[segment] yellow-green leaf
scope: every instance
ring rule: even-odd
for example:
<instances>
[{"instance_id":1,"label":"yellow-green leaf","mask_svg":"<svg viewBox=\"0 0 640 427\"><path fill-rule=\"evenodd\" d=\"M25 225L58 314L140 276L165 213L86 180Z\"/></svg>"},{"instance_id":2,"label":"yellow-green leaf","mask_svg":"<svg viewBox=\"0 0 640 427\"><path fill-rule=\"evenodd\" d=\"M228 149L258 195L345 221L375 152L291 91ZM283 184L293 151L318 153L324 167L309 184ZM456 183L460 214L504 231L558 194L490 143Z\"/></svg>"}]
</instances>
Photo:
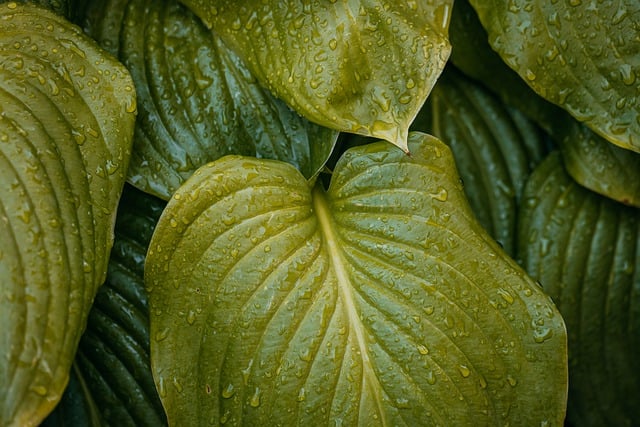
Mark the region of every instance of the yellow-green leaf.
<instances>
[{"instance_id":1,"label":"yellow-green leaf","mask_svg":"<svg viewBox=\"0 0 640 427\"><path fill-rule=\"evenodd\" d=\"M440 74L450 53L447 32L452 1L384 2L379 0L364 2L355 0L337 1L252 0L239 3L228 0L182 0L218 35L245 60L249 69L265 87L311 121L330 128L385 139L406 150L408 128Z\"/></svg>"},{"instance_id":2,"label":"yellow-green leaf","mask_svg":"<svg viewBox=\"0 0 640 427\"><path fill-rule=\"evenodd\" d=\"M447 425L455 426L532 425L560 425L564 417L566 393L566 337L563 322L549 298L498 246L474 219L464 196L449 147L425 134L411 133L409 146L412 156L382 141L346 151L336 166L328 191L318 183L312 188L299 172L286 163L236 156L225 157L198 170L173 197L161 217L151 241L145 267L145 282L149 292L152 369L170 424L211 425L327 425L332 421L350 425Z\"/></svg>"},{"instance_id":3,"label":"yellow-green leaf","mask_svg":"<svg viewBox=\"0 0 640 427\"><path fill-rule=\"evenodd\" d=\"M129 161L136 106L133 83L126 69L77 28L64 19L40 7L11 2L0 5L0 293L0 322L3 326L0 342L0 425L19 426L37 425L57 403L68 380L70 366L96 290L103 283L113 238L115 214Z\"/></svg>"}]
</instances>

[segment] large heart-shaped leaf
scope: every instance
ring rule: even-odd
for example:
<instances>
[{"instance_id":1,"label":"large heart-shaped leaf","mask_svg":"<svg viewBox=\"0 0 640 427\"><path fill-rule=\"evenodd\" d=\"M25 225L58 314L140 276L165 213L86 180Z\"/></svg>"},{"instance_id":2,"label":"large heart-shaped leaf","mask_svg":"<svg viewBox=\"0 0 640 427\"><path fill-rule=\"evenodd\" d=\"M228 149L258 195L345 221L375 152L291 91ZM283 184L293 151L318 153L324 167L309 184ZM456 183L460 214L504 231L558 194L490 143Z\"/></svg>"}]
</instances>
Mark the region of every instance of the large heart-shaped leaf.
<instances>
[{"instance_id":1,"label":"large heart-shaped leaf","mask_svg":"<svg viewBox=\"0 0 640 427\"><path fill-rule=\"evenodd\" d=\"M640 71L640 4L637 0L607 1L596 4L590 1L573 0L563 1L495 0L490 1L470 0L487 31L490 43L508 65L515 70L528 85L544 98L562 107L601 136L621 147L640 152L640 103L639 99Z\"/></svg>"},{"instance_id":2,"label":"large heart-shaped leaf","mask_svg":"<svg viewBox=\"0 0 640 427\"><path fill-rule=\"evenodd\" d=\"M637 355L640 345L640 210L622 205L586 190L571 179L564 168L559 153L554 153L536 169L526 187L524 195L525 201L520 215L519 254L526 269L534 278L538 279L553 298L567 323L568 335L570 376L568 419L576 426L629 426L637 424L640 414L637 403L640 399L640 372L637 368Z\"/></svg>"},{"instance_id":3,"label":"large heart-shaped leaf","mask_svg":"<svg viewBox=\"0 0 640 427\"><path fill-rule=\"evenodd\" d=\"M175 0L101 0L90 2L84 24L90 34L119 57L131 72L138 92L139 113L128 181L141 189L166 199L200 166L227 154L241 154L287 161L296 166L309 178L318 173L326 162L335 144L338 132L309 122L261 87L238 56L228 49L219 37L212 34L192 12Z\"/></svg>"},{"instance_id":4,"label":"large heart-shaped leaf","mask_svg":"<svg viewBox=\"0 0 640 427\"><path fill-rule=\"evenodd\" d=\"M247 66L262 84L311 121L338 130L386 139L406 150L406 141L409 125L424 102L444 66L450 51L447 34L452 1L405 2L361 1L357 0L316 2L292 0L244 1L241 6L230 0L181 0L189 7L247 62Z\"/></svg>"},{"instance_id":5,"label":"large heart-shaped leaf","mask_svg":"<svg viewBox=\"0 0 640 427\"><path fill-rule=\"evenodd\" d=\"M490 48L486 31L482 28L476 13L466 0L457 0L453 10L451 34L451 41L454 47L451 61L465 73L480 81L494 91L507 103L516 107L531 117L552 136L554 140L561 148L568 172L578 182L591 190L626 204L640 207L640 154L611 144L572 118L567 112L536 95L513 70L507 67L498 55Z\"/></svg>"},{"instance_id":6,"label":"large heart-shaped leaf","mask_svg":"<svg viewBox=\"0 0 640 427\"><path fill-rule=\"evenodd\" d=\"M108 256L113 242L113 223L129 160L136 107L133 85L128 71L68 21L42 8L10 2L0 5L0 293L0 322L3 326L0 342L0 425L37 425L56 404L68 380L69 370L97 288L105 279Z\"/></svg>"},{"instance_id":7,"label":"large heart-shaped leaf","mask_svg":"<svg viewBox=\"0 0 640 427\"><path fill-rule=\"evenodd\" d=\"M450 149L433 137L413 132L410 136L411 157L384 141L351 149L338 161L328 191L318 183L313 189L295 169L285 163L235 156L225 157L200 169L174 196L161 216L147 254L145 280L150 297L152 370L171 424L327 425L331 422L347 425L559 425L563 419L566 394L566 339L563 321L548 297L497 245L474 219L463 194Z\"/></svg>"}]
</instances>

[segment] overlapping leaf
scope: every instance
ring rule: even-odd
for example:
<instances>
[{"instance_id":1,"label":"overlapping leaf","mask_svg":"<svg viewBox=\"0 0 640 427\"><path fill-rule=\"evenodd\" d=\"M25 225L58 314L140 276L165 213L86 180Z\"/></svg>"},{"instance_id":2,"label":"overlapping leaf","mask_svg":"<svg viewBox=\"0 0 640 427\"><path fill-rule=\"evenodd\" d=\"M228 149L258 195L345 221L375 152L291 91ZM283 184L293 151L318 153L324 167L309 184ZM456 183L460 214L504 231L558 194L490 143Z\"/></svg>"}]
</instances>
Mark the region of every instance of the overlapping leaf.
<instances>
[{"instance_id":1,"label":"overlapping leaf","mask_svg":"<svg viewBox=\"0 0 640 427\"><path fill-rule=\"evenodd\" d=\"M145 277L150 299L152 369L171 424L327 425L330 421L351 425L559 425L564 417L566 378L566 339L563 322L547 296L495 243L475 220L464 197L449 148L434 138L417 133L410 135L411 157L383 141L347 151L337 164L327 192L318 183L312 190L303 176L286 163L235 156L223 158L198 170L172 198L157 225L146 260Z\"/></svg>"},{"instance_id":2,"label":"overlapping leaf","mask_svg":"<svg viewBox=\"0 0 640 427\"><path fill-rule=\"evenodd\" d=\"M549 2L531 2L523 0L496 0L488 1L470 0L489 35L491 45L528 85L544 98L562 107L601 136L618 146L640 152L640 103L638 93L640 81L640 3L635 0L600 2L595 8L593 2L576 0Z\"/></svg>"},{"instance_id":3,"label":"overlapping leaf","mask_svg":"<svg viewBox=\"0 0 640 427\"><path fill-rule=\"evenodd\" d=\"M9 2L0 5L0 292L0 322L3 326L0 342L0 425L37 425L58 401L66 384L75 351L97 288L104 281L108 256L113 240L113 223L130 155L136 104L133 83L125 68L102 50L76 27L51 12L32 5Z\"/></svg>"},{"instance_id":4,"label":"overlapping leaf","mask_svg":"<svg viewBox=\"0 0 640 427\"><path fill-rule=\"evenodd\" d=\"M241 154L283 160L296 166L309 178L317 174L328 158L337 138L337 132L311 123L300 116L260 86L237 55L230 51L217 36L211 34L196 16L175 0L103 0L90 2L85 23L88 32L121 59L131 72L138 92L140 113L137 123L133 154L128 180L141 189L166 199L201 165L227 154Z\"/></svg>"},{"instance_id":5,"label":"overlapping leaf","mask_svg":"<svg viewBox=\"0 0 640 427\"><path fill-rule=\"evenodd\" d=\"M624 206L584 189L569 177L558 154L554 153L535 171L527 185L524 195L525 201L521 212L519 253L526 270L541 283L557 304L567 324L569 351L570 380L568 418L574 426L634 426L640 417L640 412L636 404L640 399L640 374L637 368L636 356L640 343L640 210Z\"/></svg>"},{"instance_id":6,"label":"overlapping leaf","mask_svg":"<svg viewBox=\"0 0 640 427\"><path fill-rule=\"evenodd\" d=\"M507 103L516 107L531 117L550 134L556 143L561 147L568 171L576 181L588 188L613 199L640 208L640 154L619 147L608 142L571 118L564 110L545 101L534 93L517 74L507 67L501 59L489 46L487 34L481 25L475 12L466 0L460 0L455 3L453 11L451 38L454 48L451 58L452 62L464 72L481 82L494 91Z\"/></svg>"},{"instance_id":7,"label":"overlapping leaf","mask_svg":"<svg viewBox=\"0 0 640 427\"><path fill-rule=\"evenodd\" d=\"M248 67L261 83L300 113L312 121L334 129L385 139L406 150L406 141L409 125L422 105L442 70L450 52L447 34L452 1L394 2L349 0L345 1L250 0L242 3L226 0L182 0L208 25L246 61Z\"/></svg>"},{"instance_id":8,"label":"overlapping leaf","mask_svg":"<svg viewBox=\"0 0 640 427\"><path fill-rule=\"evenodd\" d=\"M541 131L520 112L507 107L485 88L465 77L453 67L448 67L436 85L429 100L432 117L432 132L451 148L464 185L464 189L473 211L480 223L502 246L509 255L515 255L517 208L523 186L532 168L544 158L547 149Z\"/></svg>"}]
</instances>

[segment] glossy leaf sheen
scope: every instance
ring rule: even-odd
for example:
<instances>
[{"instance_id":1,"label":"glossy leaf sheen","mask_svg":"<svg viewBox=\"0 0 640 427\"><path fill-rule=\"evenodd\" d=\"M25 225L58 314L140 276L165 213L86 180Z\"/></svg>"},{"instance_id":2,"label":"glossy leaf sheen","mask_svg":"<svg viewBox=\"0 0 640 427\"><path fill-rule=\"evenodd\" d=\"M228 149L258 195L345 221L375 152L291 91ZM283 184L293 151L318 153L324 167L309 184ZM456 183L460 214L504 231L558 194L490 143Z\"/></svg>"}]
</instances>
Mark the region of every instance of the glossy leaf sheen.
<instances>
[{"instance_id":1,"label":"glossy leaf sheen","mask_svg":"<svg viewBox=\"0 0 640 427\"><path fill-rule=\"evenodd\" d=\"M465 200L449 148L433 137L413 132L410 136L411 157L384 141L348 150L337 163L328 192L318 184L312 189L297 171L286 163L235 156L225 157L198 170L174 196L163 213L150 244L144 273L151 309L152 368L170 423L285 425L326 425L333 421L351 425L559 425L564 416L566 377L566 337L562 320L549 299L495 243L475 220Z\"/></svg>"},{"instance_id":2,"label":"glossy leaf sheen","mask_svg":"<svg viewBox=\"0 0 640 427\"><path fill-rule=\"evenodd\" d=\"M238 56L228 49L219 37L212 34L193 13L175 0L103 0L90 3L85 26L89 33L120 58L131 72L138 92L140 113L136 126L136 135L128 180L136 187L166 199L200 166L227 154L241 154L292 162L309 179L319 172L329 156L337 138L337 131L311 123L261 87Z\"/></svg>"},{"instance_id":3,"label":"glossy leaf sheen","mask_svg":"<svg viewBox=\"0 0 640 427\"><path fill-rule=\"evenodd\" d=\"M610 143L572 118L567 112L536 95L514 71L507 67L498 55L489 46L486 31L482 28L476 13L466 0L457 0L454 6L452 15L451 40L454 47L451 61L466 74L481 82L499 95L506 103L519 109L536 121L545 131L549 133L561 149L568 171L577 182L593 191L629 205L640 207L640 153L624 149Z\"/></svg>"},{"instance_id":4,"label":"glossy leaf sheen","mask_svg":"<svg viewBox=\"0 0 640 427\"><path fill-rule=\"evenodd\" d=\"M406 150L406 140L409 126L431 90L449 55L450 49L447 32L452 1L391 2L350 0L346 1L291 0L245 1L240 5L234 0L182 0L193 11L245 60L249 69L261 83L301 114L312 121L334 129L385 139Z\"/></svg>"},{"instance_id":5,"label":"glossy leaf sheen","mask_svg":"<svg viewBox=\"0 0 640 427\"><path fill-rule=\"evenodd\" d=\"M568 419L574 426L629 426L637 424L640 414L637 403L640 399L640 372L637 368L637 351L640 347L640 210L621 205L585 189L572 180L564 168L559 153L554 153L536 169L525 189L523 207L520 214L519 255L526 270L541 283L557 304L567 324L570 368Z\"/></svg>"},{"instance_id":6,"label":"glossy leaf sheen","mask_svg":"<svg viewBox=\"0 0 640 427\"><path fill-rule=\"evenodd\" d=\"M640 152L640 98L637 93L640 82L640 3L636 0L607 1L601 2L574 0L560 1L495 0L488 1L470 0L489 35L490 43L506 62L542 97L562 107L601 136L618 146Z\"/></svg>"},{"instance_id":7,"label":"glossy leaf sheen","mask_svg":"<svg viewBox=\"0 0 640 427\"><path fill-rule=\"evenodd\" d=\"M10 3L0 4L0 294L0 324L4 325L0 343L0 425L37 425L57 403L67 382L72 360L96 290L105 280L108 255L113 243L113 228L117 203L121 193L129 160L136 108L133 84L127 70L68 21L36 6Z\"/></svg>"}]
</instances>

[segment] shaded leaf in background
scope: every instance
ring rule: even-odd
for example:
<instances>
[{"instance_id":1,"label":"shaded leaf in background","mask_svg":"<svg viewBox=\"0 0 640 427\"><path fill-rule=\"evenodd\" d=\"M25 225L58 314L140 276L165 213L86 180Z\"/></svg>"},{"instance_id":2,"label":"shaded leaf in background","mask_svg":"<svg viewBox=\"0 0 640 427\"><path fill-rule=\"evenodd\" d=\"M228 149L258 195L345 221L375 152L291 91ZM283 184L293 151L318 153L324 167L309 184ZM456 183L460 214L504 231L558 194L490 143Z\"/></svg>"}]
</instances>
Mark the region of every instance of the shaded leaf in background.
<instances>
[{"instance_id":1,"label":"shaded leaf in background","mask_svg":"<svg viewBox=\"0 0 640 427\"><path fill-rule=\"evenodd\" d=\"M98 425L131 426L155 426L166 425L166 418L155 388L150 368L149 349L148 302L143 280L144 262L149 241L166 202L129 186L125 186L117 217L114 246L110 258L106 282L99 290L89 316L86 329L81 339L76 359L75 368L84 385L84 401L77 396L77 390L67 389L59 406L47 420L47 427L67 425L70 415L83 412L85 406L89 406L100 416ZM86 423L77 423L69 425L86 425Z\"/></svg>"},{"instance_id":2,"label":"shaded leaf in background","mask_svg":"<svg viewBox=\"0 0 640 427\"><path fill-rule=\"evenodd\" d=\"M520 217L519 254L523 265L530 275L539 281L554 300L566 321L569 341L569 382L568 419L574 426L637 426L640 413L637 403L640 399L640 372L637 368L637 355L640 346L640 210L622 205L585 189L572 180L565 170L558 152L553 154L534 171L524 193L524 202Z\"/></svg>"},{"instance_id":3,"label":"shaded leaf in background","mask_svg":"<svg viewBox=\"0 0 640 427\"><path fill-rule=\"evenodd\" d=\"M406 140L409 126L430 92L448 58L450 50L447 34L452 1L392 2L373 1L363 2L357 0L320 2L290 0L246 1L240 6L233 0L182 0L193 11L245 60L249 69L263 85L309 120L334 129L385 139L406 150Z\"/></svg>"},{"instance_id":4,"label":"shaded leaf in background","mask_svg":"<svg viewBox=\"0 0 640 427\"><path fill-rule=\"evenodd\" d=\"M121 59L132 73L138 94L139 114L128 181L141 189L166 199L200 166L227 154L241 154L287 161L300 169L307 178L314 177L326 162L337 139L338 132L309 122L261 87L239 58L203 25L198 18L176 0L101 0L90 3L84 23L88 33Z\"/></svg>"},{"instance_id":5,"label":"shaded leaf in background","mask_svg":"<svg viewBox=\"0 0 640 427\"><path fill-rule=\"evenodd\" d=\"M619 147L609 143L572 118L567 112L537 96L515 72L505 65L501 58L489 46L487 33L481 25L476 13L466 0L457 0L453 9L450 34L453 47L451 61L466 74L481 82L495 92L508 104L516 107L536 121L545 131L549 133L561 149L568 171L576 181L590 189L613 199L640 208L640 154Z\"/></svg>"},{"instance_id":6,"label":"shaded leaf in background","mask_svg":"<svg viewBox=\"0 0 640 427\"><path fill-rule=\"evenodd\" d=\"M40 7L9 2L0 5L0 293L0 324L4 325L0 340L0 425L34 425L39 423L57 403L66 385L74 354L97 288L105 280L108 255L113 243L113 226L130 154L136 106L133 83L127 70L68 21Z\"/></svg>"},{"instance_id":7,"label":"shaded leaf in background","mask_svg":"<svg viewBox=\"0 0 640 427\"><path fill-rule=\"evenodd\" d=\"M173 197L161 217L149 247L145 269L150 304L152 368L170 423L177 424L197 420L196 424L325 425L331 421L351 425L527 425L559 425L564 417L566 393L566 339L563 321L548 297L498 246L475 220L464 196L449 147L426 134L410 134L411 157L384 141L348 150L337 164L327 192L318 183L312 190L303 176L286 163L235 156L225 157L198 170Z\"/></svg>"},{"instance_id":8,"label":"shaded leaf in background","mask_svg":"<svg viewBox=\"0 0 640 427\"><path fill-rule=\"evenodd\" d=\"M517 215L517 209L523 185L530 172L544 157L547 151L546 143L540 130L521 113L504 105L496 96L452 67L448 67L436 85L428 102L432 118L432 133L451 147L459 171L464 184L464 190L473 211L481 225L497 240L509 255L515 255Z\"/></svg>"},{"instance_id":9,"label":"shaded leaf in background","mask_svg":"<svg viewBox=\"0 0 640 427\"><path fill-rule=\"evenodd\" d=\"M104 423L100 416L100 409L93 400L91 394L88 389L86 381L79 372L76 364L74 364L70 372L69 382L60 401L56 407L40 425L42 427L74 427L78 426L89 427L102 427Z\"/></svg>"},{"instance_id":10,"label":"shaded leaf in background","mask_svg":"<svg viewBox=\"0 0 640 427\"><path fill-rule=\"evenodd\" d=\"M502 58L539 95L564 109L604 138L620 147L640 152L640 30L640 3L636 0L604 1L598 2L574 0L570 1L532 2L524 0L496 0L488 1L470 0L489 36L489 42Z\"/></svg>"},{"instance_id":11,"label":"shaded leaf in background","mask_svg":"<svg viewBox=\"0 0 640 427\"><path fill-rule=\"evenodd\" d=\"M136 427L166 425L166 419L151 374L149 356L148 300L144 286L144 263L147 247L158 219L166 203L130 187L125 187L118 214L115 231L116 237L110 259L107 280L98 293L88 319L87 328L80 341L76 362L87 383L93 399L100 409L101 414L107 425Z\"/></svg>"}]
</instances>

